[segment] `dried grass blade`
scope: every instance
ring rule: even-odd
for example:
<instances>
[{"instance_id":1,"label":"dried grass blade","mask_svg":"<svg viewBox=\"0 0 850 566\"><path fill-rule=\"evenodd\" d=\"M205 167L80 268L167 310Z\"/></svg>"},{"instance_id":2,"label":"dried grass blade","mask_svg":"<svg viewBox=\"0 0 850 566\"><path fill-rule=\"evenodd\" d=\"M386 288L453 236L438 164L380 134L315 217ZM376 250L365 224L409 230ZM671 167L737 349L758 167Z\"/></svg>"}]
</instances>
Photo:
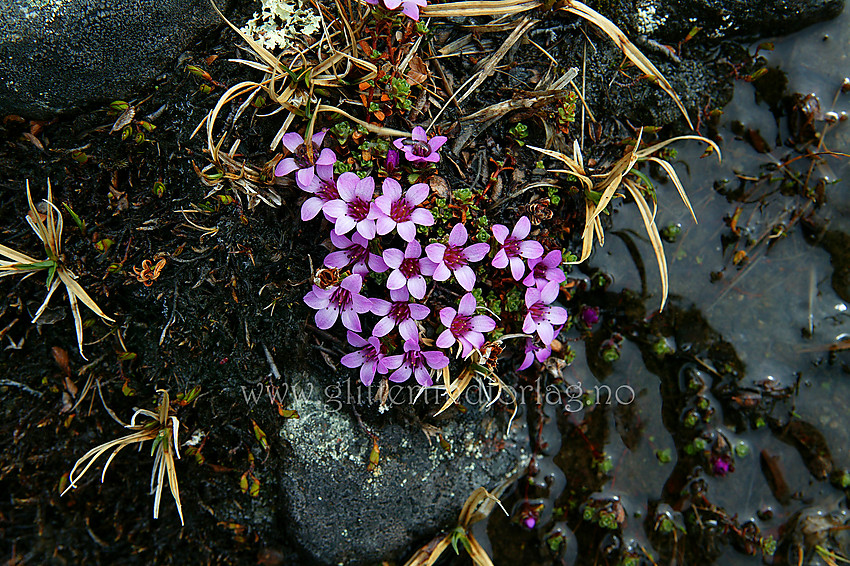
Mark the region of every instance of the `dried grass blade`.
<instances>
[{"instance_id":1,"label":"dried grass blade","mask_svg":"<svg viewBox=\"0 0 850 566\"><path fill-rule=\"evenodd\" d=\"M67 288L69 293L74 295L90 309L101 318L110 322L115 322L115 320L105 314L83 288L82 288L65 268L58 268L57 274Z\"/></svg>"},{"instance_id":2,"label":"dried grass blade","mask_svg":"<svg viewBox=\"0 0 850 566\"><path fill-rule=\"evenodd\" d=\"M472 1L454 2L430 5L420 10L420 17L456 17L512 15L535 9L541 5L540 0L496 0L494 1Z\"/></svg>"},{"instance_id":3,"label":"dried grass blade","mask_svg":"<svg viewBox=\"0 0 850 566\"><path fill-rule=\"evenodd\" d=\"M660 149L674 142L682 140L695 140L703 142L709 145L717 155L719 163L722 161L721 151L718 145L711 140L702 136L694 135L683 135L674 137L640 150L637 153L638 158L641 159L648 157Z\"/></svg>"},{"instance_id":4,"label":"dried grass blade","mask_svg":"<svg viewBox=\"0 0 850 566\"><path fill-rule=\"evenodd\" d=\"M662 299L659 311L662 311L666 303L668 291L668 278L666 260L661 239L651 211L639 188L631 181L626 179L623 184L635 200L639 210L655 254L660 273L662 290Z\"/></svg>"},{"instance_id":5,"label":"dried grass blade","mask_svg":"<svg viewBox=\"0 0 850 566\"><path fill-rule=\"evenodd\" d=\"M368 130L379 135L383 135L395 137L402 137L409 138L411 133L370 124L351 115L342 109L332 106L321 104L316 108L316 112L334 112L362 126Z\"/></svg>"},{"instance_id":6,"label":"dried grass blade","mask_svg":"<svg viewBox=\"0 0 850 566\"><path fill-rule=\"evenodd\" d=\"M681 198L691 214L695 223L698 223L695 213L685 191L675 170L669 162L655 157L648 157L647 160L657 163L663 168L673 182Z\"/></svg>"},{"instance_id":7,"label":"dried grass blade","mask_svg":"<svg viewBox=\"0 0 850 566\"><path fill-rule=\"evenodd\" d=\"M567 5L560 9L585 19L595 25L611 38L629 59L642 71L647 75L658 81L659 86L672 98L685 118L690 128L694 129L686 109L678 95L663 75L624 34L614 23L588 6L576 0L568 0Z\"/></svg>"},{"instance_id":8,"label":"dried grass blade","mask_svg":"<svg viewBox=\"0 0 850 566\"><path fill-rule=\"evenodd\" d=\"M60 280L58 279L54 279L50 286L47 294L42 304L36 312L31 322L35 323L43 313L47 306L53 293L54 293L60 284Z\"/></svg>"},{"instance_id":9,"label":"dried grass blade","mask_svg":"<svg viewBox=\"0 0 850 566\"><path fill-rule=\"evenodd\" d=\"M603 212L615 194L621 183L624 177L631 169L638 160L637 151L641 141L643 130L642 127L635 144L630 152L618 161L606 177L599 183L604 189L598 203L596 203L596 210L594 213L593 220Z\"/></svg>"},{"instance_id":10,"label":"dried grass blade","mask_svg":"<svg viewBox=\"0 0 850 566\"><path fill-rule=\"evenodd\" d=\"M5 256L17 263L25 264L30 263L38 263L38 260L1 244L0 245L0 254ZM3 267L7 267L10 265L15 265L13 264L4 265Z\"/></svg>"},{"instance_id":11,"label":"dried grass blade","mask_svg":"<svg viewBox=\"0 0 850 566\"><path fill-rule=\"evenodd\" d=\"M571 173L575 176L589 189L593 189L593 184L591 180L586 174L583 168L578 162L564 154L563 153L530 145L527 145L526 147L553 158L562 162L570 169Z\"/></svg>"},{"instance_id":12,"label":"dried grass blade","mask_svg":"<svg viewBox=\"0 0 850 566\"><path fill-rule=\"evenodd\" d=\"M176 504L181 523L181 525L185 525L182 511L182 505L180 499L179 488L177 480L175 465L173 457L170 451L170 440L169 442L169 446L165 453L165 465L168 476L169 487Z\"/></svg>"}]
</instances>

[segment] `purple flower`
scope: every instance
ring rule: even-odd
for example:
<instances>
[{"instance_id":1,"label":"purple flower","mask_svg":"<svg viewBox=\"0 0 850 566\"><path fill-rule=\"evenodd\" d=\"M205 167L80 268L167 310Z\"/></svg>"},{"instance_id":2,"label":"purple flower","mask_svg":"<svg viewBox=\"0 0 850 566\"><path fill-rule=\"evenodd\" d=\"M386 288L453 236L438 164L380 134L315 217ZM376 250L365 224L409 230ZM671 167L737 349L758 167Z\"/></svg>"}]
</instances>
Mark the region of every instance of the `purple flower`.
<instances>
[{"instance_id":1,"label":"purple flower","mask_svg":"<svg viewBox=\"0 0 850 566\"><path fill-rule=\"evenodd\" d=\"M523 361L517 369L519 371L529 368L535 359L541 363L550 357L551 353L551 345L543 345L537 342L532 338L526 339L525 354Z\"/></svg>"},{"instance_id":2,"label":"purple flower","mask_svg":"<svg viewBox=\"0 0 850 566\"><path fill-rule=\"evenodd\" d=\"M446 281L453 272L458 283L467 291L472 291L476 280L475 274L468 264L481 261L491 249L488 243L477 243L464 248L468 238L467 230L460 222L453 227L448 240L448 245L436 243L431 244L426 247L426 254L437 266L432 277L437 281Z\"/></svg>"},{"instance_id":3,"label":"purple flower","mask_svg":"<svg viewBox=\"0 0 850 566\"><path fill-rule=\"evenodd\" d=\"M405 382L413 373L417 382L423 386L431 386L433 383L426 365L434 370L441 369L447 366L449 362L448 356L439 351L421 351L418 339L405 340L404 347L404 354L385 357L385 362L388 368L396 370L388 377L391 382Z\"/></svg>"},{"instance_id":4,"label":"purple flower","mask_svg":"<svg viewBox=\"0 0 850 566\"><path fill-rule=\"evenodd\" d=\"M402 138L396 139L393 143L395 147L403 152L406 159L411 162L418 163L435 163L439 161L440 157L437 151L447 142L447 137L443 136L435 136L428 140L425 131L422 127L418 126L412 130L412 139ZM406 2L407 3L413 4L416 2ZM396 2L399 0L392 0L391 1Z\"/></svg>"},{"instance_id":5,"label":"purple flower","mask_svg":"<svg viewBox=\"0 0 850 566\"><path fill-rule=\"evenodd\" d=\"M599 321L599 309L595 307L586 306L582 308L580 315L582 321L586 326L591 327Z\"/></svg>"},{"instance_id":6,"label":"purple flower","mask_svg":"<svg viewBox=\"0 0 850 566\"><path fill-rule=\"evenodd\" d=\"M428 184L420 183L413 185L402 195L401 185L394 179L386 178L383 183L383 194L375 199L375 210L377 233L381 235L387 234L395 228L403 239L408 242L412 241L416 235L416 224L430 226L434 224L434 217L429 210L416 207L427 198L429 191Z\"/></svg>"},{"instance_id":7,"label":"purple flower","mask_svg":"<svg viewBox=\"0 0 850 566\"><path fill-rule=\"evenodd\" d=\"M501 246L492 262L493 266L501 269L506 267L510 264L512 274L515 280L520 281L525 271L525 265L521 258L531 259L540 258L544 251L543 246L535 240L523 241L529 234L531 225L529 219L524 216L519 219L510 235L506 226L498 224L492 226L492 231L497 241Z\"/></svg>"},{"instance_id":8,"label":"purple flower","mask_svg":"<svg viewBox=\"0 0 850 566\"><path fill-rule=\"evenodd\" d=\"M478 303L472 293L467 293L461 299L457 311L450 307L443 308L440 312L440 317L442 324L448 328L439 335L435 343L438 347L446 349L452 346L456 340L462 345L462 357L466 358L475 350L479 350L486 343L482 332L490 332L496 327L495 323L489 316L483 315L473 316Z\"/></svg>"},{"instance_id":9,"label":"purple flower","mask_svg":"<svg viewBox=\"0 0 850 566\"><path fill-rule=\"evenodd\" d=\"M376 234L372 199L374 192L374 178L368 177L361 179L355 174L351 172L345 172L337 179L337 187L340 198L329 202L323 206L324 211L335 218L335 232L340 235L346 234L356 227L357 231L367 240L373 239Z\"/></svg>"},{"instance_id":10,"label":"purple flower","mask_svg":"<svg viewBox=\"0 0 850 566\"><path fill-rule=\"evenodd\" d=\"M390 148L387 152L386 163L386 173L391 174L398 170L400 163L400 156L398 150Z\"/></svg>"},{"instance_id":11,"label":"purple flower","mask_svg":"<svg viewBox=\"0 0 850 566\"><path fill-rule=\"evenodd\" d=\"M287 175L296 170L296 181L298 186L305 190L310 186L319 167L325 168L325 178L332 176L333 166L337 159L335 154L330 148L319 150L327 131L322 131L312 136L310 147L306 144L304 138L299 134L292 132L285 134L282 139L283 145L295 156L282 159L275 168L275 175L279 177Z\"/></svg>"},{"instance_id":12,"label":"purple flower","mask_svg":"<svg viewBox=\"0 0 850 566\"><path fill-rule=\"evenodd\" d=\"M328 167L318 166L316 174L308 187L302 189L314 195L306 200L303 204L301 210L301 217L302 221L308 221L313 219L321 209L324 215L328 220L333 222L337 219L328 214L325 205L330 202L340 198L335 181L333 177L333 167Z\"/></svg>"},{"instance_id":13,"label":"purple flower","mask_svg":"<svg viewBox=\"0 0 850 566\"><path fill-rule=\"evenodd\" d=\"M380 341L377 337L373 336L365 340L360 336L349 330L347 333L348 342L353 346L361 349L343 356L340 361L345 367L354 368L360 367L360 379L365 386L370 386L374 379L376 373L385 374L389 371L385 360L386 356L382 352L382 347Z\"/></svg>"},{"instance_id":14,"label":"purple flower","mask_svg":"<svg viewBox=\"0 0 850 566\"><path fill-rule=\"evenodd\" d=\"M558 283L552 281L541 287L530 287L526 289L525 302L527 312L522 329L524 333L531 334L536 331L544 345L550 345L554 337L554 326L564 324L567 320L568 316L565 308L549 305L558 297L559 287Z\"/></svg>"},{"instance_id":15,"label":"purple flower","mask_svg":"<svg viewBox=\"0 0 850 566\"><path fill-rule=\"evenodd\" d=\"M420 258L422 251L419 241L413 240L408 243L404 252L393 248L384 250L383 259L387 266L393 270L390 274L387 281L387 288L391 290L400 289L406 286L410 294L417 299L422 299L426 291L426 283L423 276L432 276L436 267L434 263L426 258Z\"/></svg>"},{"instance_id":16,"label":"purple flower","mask_svg":"<svg viewBox=\"0 0 850 566\"><path fill-rule=\"evenodd\" d=\"M374 326L373 335L379 337L385 336L394 328L398 326L400 334L404 340L418 339L418 330L415 321L422 320L427 317L430 312L430 308L424 305L409 302L410 296L407 289L403 287L402 288L390 291L391 302L380 299L372 299L372 313L384 317Z\"/></svg>"},{"instance_id":17,"label":"purple flower","mask_svg":"<svg viewBox=\"0 0 850 566\"><path fill-rule=\"evenodd\" d=\"M393 10L402 5L402 12L411 19L417 21L419 20L419 8L427 5L426 0L384 0L384 4L388 9Z\"/></svg>"},{"instance_id":18,"label":"purple flower","mask_svg":"<svg viewBox=\"0 0 850 566\"><path fill-rule=\"evenodd\" d=\"M359 315L370 311L372 306L371 300L359 294L364 280L357 274L353 274L342 281L339 286L333 286L323 289L315 285L312 290L303 298L306 304L317 311L315 315L315 320L317 327L324 330L332 327L341 315L343 325L348 329L357 332L361 332L361 326Z\"/></svg>"},{"instance_id":19,"label":"purple flower","mask_svg":"<svg viewBox=\"0 0 850 566\"><path fill-rule=\"evenodd\" d=\"M369 241L355 231L350 241L346 236L331 231L330 238L333 244L339 250L329 253L325 258L324 263L326 267L341 269L353 263L352 272L364 277L370 272L381 273L387 270L388 268L381 256L370 252L368 249Z\"/></svg>"},{"instance_id":20,"label":"purple flower","mask_svg":"<svg viewBox=\"0 0 850 566\"><path fill-rule=\"evenodd\" d=\"M729 472L734 471L734 467L732 463L732 459L730 455L726 454L722 454L720 455L712 455L711 460L713 473L718 476L726 476Z\"/></svg>"},{"instance_id":21,"label":"purple flower","mask_svg":"<svg viewBox=\"0 0 850 566\"><path fill-rule=\"evenodd\" d=\"M532 258L528 260L529 273L523 280L523 284L528 287L544 285L551 280L560 284L566 280L566 276L560 266L562 258L562 252L559 250L553 250L541 258Z\"/></svg>"}]
</instances>

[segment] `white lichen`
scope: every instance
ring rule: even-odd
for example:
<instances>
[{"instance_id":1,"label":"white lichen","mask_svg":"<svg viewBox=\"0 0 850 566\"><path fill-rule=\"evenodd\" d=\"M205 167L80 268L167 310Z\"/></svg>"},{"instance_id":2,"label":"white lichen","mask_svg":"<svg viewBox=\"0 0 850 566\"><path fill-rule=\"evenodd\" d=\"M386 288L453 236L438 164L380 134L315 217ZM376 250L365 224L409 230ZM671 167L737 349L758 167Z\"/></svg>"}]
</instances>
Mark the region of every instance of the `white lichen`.
<instances>
[{"instance_id":1,"label":"white lichen","mask_svg":"<svg viewBox=\"0 0 850 566\"><path fill-rule=\"evenodd\" d=\"M644 35L649 35L665 24L667 20L667 15L659 15L657 6L654 0L642 0L637 3L636 7L636 27L639 34Z\"/></svg>"},{"instance_id":2,"label":"white lichen","mask_svg":"<svg viewBox=\"0 0 850 566\"><path fill-rule=\"evenodd\" d=\"M311 36L321 28L321 18L312 8L306 5L300 0L262 0L262 7L261 12L255 14L241 30L269 50L284 49L291 45L292 40L300 36Z\"/></svg>"}]
</instances>

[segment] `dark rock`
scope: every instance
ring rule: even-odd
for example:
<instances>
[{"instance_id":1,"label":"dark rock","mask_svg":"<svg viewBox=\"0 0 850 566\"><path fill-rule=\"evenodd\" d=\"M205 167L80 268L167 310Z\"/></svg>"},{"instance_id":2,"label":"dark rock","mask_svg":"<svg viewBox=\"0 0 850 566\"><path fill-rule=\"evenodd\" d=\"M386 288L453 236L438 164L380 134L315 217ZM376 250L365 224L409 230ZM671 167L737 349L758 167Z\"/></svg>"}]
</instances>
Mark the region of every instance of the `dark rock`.
<instances>
[{"instance_id":1,"label":"dark rock","mask_svg":"<svg viewBox=\"0 0 850 566\"><path fill-rule=\"evenodd\" d=\"M374 471L366 470L373 444L346 406L334 411L339 389L320 390L301 383L296 390L310 392L309 397L295 404L301 418L288 420L281 430L281 438L291 444L292 452L284 466L284 476L281 487L287 502L285 524L304 551L321 564L363 564L397 559L416 545L425 543L440 530L452 527L466 498L480 485L492 490L526 465L530 456L527 429L522 418L515 419L509 436L505 437L509 412L504 404L498 403L485 413L473 406L464 414L455 414L440 423L443 438L452 446L447 452L436 437L429 442L419 426L399 424L397 406L384 426L372 428L379 438L380 462ZM368 393L359 383L352 383L352 393L365 399ZM377 412L373 405L360 408L362 412Z\"/></svg>"},{"instance_id":2,"label":"dark rock","mask_svg":"<svg viewBox=\"0 0 850 566\"><path fill-rule=\"evenodd\" d=\"M43 117L98 100L130 97L153 79L204 30L221 21L207 0L55 0L48 2L33 0L5 0L0 6L0 115L15 113L35 117Z\"/></svg>"},{"instance_id":3,"label":"dark rock","mask_svg":"<svg viewBox=\"0 0 850 566\"><path fill-rule=\"evenodd\" d=\"M617 14L616 20L633 36L647 36L664 41L675 42L682 41L692 28L701 27L700 36L716 39L752 36L772 37L792 33L815 23L835 17L841 13L844 4L843 0L791 0L780 2L768 0L725 1L716 0L617 0L606 7L607 2L595 2L597 9L607 14L613 13Z\"/></svg>"}]
</instances>

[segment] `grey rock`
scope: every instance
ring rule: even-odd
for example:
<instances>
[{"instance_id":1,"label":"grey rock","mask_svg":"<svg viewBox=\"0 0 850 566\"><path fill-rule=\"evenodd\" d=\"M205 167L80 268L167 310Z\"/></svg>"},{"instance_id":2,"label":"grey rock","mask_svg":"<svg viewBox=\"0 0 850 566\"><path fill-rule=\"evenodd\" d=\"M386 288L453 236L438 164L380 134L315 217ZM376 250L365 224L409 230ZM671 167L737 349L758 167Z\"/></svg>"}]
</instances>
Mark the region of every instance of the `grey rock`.
<instances>
[{"instance_id":1,"label":"grey rock","mask_svg":"<svg viewBox=\"0 0 850 566\"><path fill-rule=\"evenodd\" d=\"M366 471L373 443L353 416L349 406L334 411L338 391L313 388L309 397L300 399L294 406L300 414L300 419L289 419L280 431L281 439L289 443L292 452L285 462L281 487L286 499L285 524L301 548L317 562L323 564L368 564L397 559L416 545L423 544L440 531L454 526L464 501L479 485L492 490L526 466L530 456L527 428L522 418L515 419L510 434L506 436L508 410L505 405L492 407L485 413L474 407L464 414L455 414L440 423L443 437L452 447L445 451L435 437L430 443L418 426L401 424L396 406L386 425L372 430L379 436L380 458L376 471ZM358 383L351 386L352 393L366 399L367 391ZM311 392L305 382L294 387L293 391ZM362 413L376 413L376 406L360 407Z\"/></svg>"},{"instance_id":2,"label":"grey rock","mask_svg":"<svg viewBox=\"0 0 850 566\"><path fill-rule=\"evenodd\" d=\"M616 0L609 10L617 14L616 18L632 35L649 37L670 42L680 42L694 26L701 27L701 36L716 39L757 36L766 37L786 35L818 22L833 18L840 14L845 3L841 0Z\"/></svg>"},{"instance_id":3,"label":"grey rock","mask_svg":"<svg viewBox=\"0 0 850 566\"><path fill-rule=\"evenodd\" d=\"M0 115L12 113L41 117L70 110L80 105L103 99L130 97L153 79L204 30L221 21L207 0L4 0L0 5Z\"/></svg>"}]
</instances>

